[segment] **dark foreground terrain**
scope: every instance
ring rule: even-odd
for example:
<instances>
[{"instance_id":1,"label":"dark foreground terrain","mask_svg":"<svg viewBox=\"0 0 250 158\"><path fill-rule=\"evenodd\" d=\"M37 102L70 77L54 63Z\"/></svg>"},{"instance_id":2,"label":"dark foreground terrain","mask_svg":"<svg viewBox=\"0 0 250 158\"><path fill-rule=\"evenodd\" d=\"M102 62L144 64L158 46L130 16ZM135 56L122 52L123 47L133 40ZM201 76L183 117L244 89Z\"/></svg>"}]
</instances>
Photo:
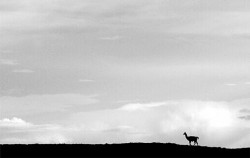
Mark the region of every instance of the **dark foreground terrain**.
<instances>
[{"instance_id":1,"label":"dark foreground terrain","mask_svg":"<svg viewBox=\"0 0 250 158\"><path fill-rule=\"evenodd\" d=\"M72 145L66 144L50 145L41 145L37 144L33 145L0 145L0 158L5 157L67 157L238 157L243 157L250 158L250 148L237 149L215 148L211 147L195 146L189 146L173 144L167 143L168 144L158 143L131 143L127 144L118 144L96 145L74 144Z\"/></svg>"}]
</instances>

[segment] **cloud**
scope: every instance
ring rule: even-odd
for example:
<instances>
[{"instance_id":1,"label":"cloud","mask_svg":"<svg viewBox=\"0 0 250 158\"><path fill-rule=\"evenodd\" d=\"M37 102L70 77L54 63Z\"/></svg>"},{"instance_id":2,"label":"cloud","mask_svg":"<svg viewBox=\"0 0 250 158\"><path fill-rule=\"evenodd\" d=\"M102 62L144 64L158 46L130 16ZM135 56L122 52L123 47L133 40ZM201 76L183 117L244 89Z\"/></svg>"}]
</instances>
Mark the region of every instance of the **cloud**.
<instances>
[{"instance_id":1,"label":"cloud","mask_svg":"<svg viewBox=\"0 0 250 158\"><path fill-rule=\"evenodd\" d=\"M78 135L73 140L79 142L83 141L87 143L107 143L105 142L114 143L135 141L150 142L171 142L183 144L187 144L182 134L185 130L188 133L200 136L201 145L214 146L237 147L232 145L238 140L245 137L246 132L249 128L249 124L239 119L237 113L240 107L234 108L231 103L223 102L201 101L183 100L185 101L170 101L151 103L133 103L124 105L116 109L104 110L92 112L80 112L71 116L68 121L73 122L77 125L84 127L85 135ZM246 142L240 146L249 146L249 143ZM127 127L125 128L119 128L121 127ZM225 131L229 131L226 134Z\"/></svg>"},{"instance_id":2,"label":"cloud","mask_svg":"<svg viewBox=\"0 0 250 158\"><path fill-rule=\"evenodd\" d=\"M157 31L169 33L214 34L242 34L249 33L249 26L250 24L247 19L249 19L249 7L242 2L237 2L230 0L227 5L221 1L217 2L213 1L209 2L195 1L182 1L181 3L174 1L157 0L153 1L143 0L128 0L124 1L108 0L103 2L91 1L87 0L83 1L76 0L70 3L66 0L58 1L33 1L24 0L8 2L6 1L1 1L2 7L1 11L3 27L2 31L9 32L14 30L18 32L37 32L46 30L55 33L58 28L66 30L77 31L80 27L81 29L90 28L114 28L118 29L123 28L132 28L140 30L144 30ZM48 13L45 16L44 12Z\"/></svg>"},{"instance_id":3,"label":"cloud","mask_svg":"<svg viewBox=\"0 0 250 158\"><path fill-rule=\"evenodd\" d=\"M170 142L182 144L188 144L182 134L185 130L188 134L197 135L201 138L199 144L209 146L238 147L248 147L250 141L241 141L248 138L247 135L250 128L249 124L241 119L238 119L237 112L243 107L232 108L230 103L224 102L201 101L187 100L181 101L171 101L146 103L126 104L118 108L94 111L72 113L69 118L65 119L63 125L49 124L35 125L18 118L0 120L0 127L3 134L0 137L0 142L9 143L56 143L60 142L73 143L88 143L92 144L99 143L113 143L136 142Z\"/></svg>"},{"instance_id":4,"label":"cloud","mask_svg":"<svg viewBox=\"0 0 250 158\"><path fill-rule=\"evenodd\" d=\"M229 86L233 86L242 85L246 84L244 85L249 85L250 83L250 82L244 82L246 83L243 82L241 83L227 83L224 85Z\"/></svg>"},{"instance_id":5,"label":"cloud","mask_svg":"<svg viewBox=\"0 0 250 158\"><path fill-rule=\"evenodd\" d=\"M0 59L0 64L4 65L15 66L13 65L18 65L18 62L16 60L6 59Z\"/></svg>"},{"instance_id":6,"label":"cloud","mask_svg":"<svg viewBox=\"0 0 250 158\"><path fill-rule=\"evenodd\" d=\"M64 31L68 30L75 31L80 28L83 30L86 28L94 28L100 26L108 26L113 25L114 22L108 22L112 19L130 14L127 10L128 9L131 11L129 4L137 4L138 2L134 3L133 1L119 2L111 0L104 2L89 1L89 0L82 1L76 0L72 2L69 2L65 0L59 1L42 1L42 2L35 0L34 1L24 0L25 1L1 2L4 10L8 11L2 11L3 19L3 30L8 33L10 30L20 32L39 32L39 30L43 32L46 31L51 33L53 32L55 33L58 28L64 29ZM19 27L14 26L19 23ZM45 11L47 14L43 15Z\"/></svg>"},{"instance_id":7,"label":"cloud","mask_svg":"<svg viewBox=\"0 0 250 158\"><path fill-rule=\"evenodd\" d=\"M4 50L0 50L0 55L2 53L3 54L7 54L12 53L14 52L10 50L6 50L2 49Z\"/></svg>"},{"instance_id":8,"label":"cloud","mask_svg":"<svg viewBox=\"0 0 250 158\"><path fill-rule=\"evenodd\" d=\"M238 118L245 120L250 120L250 115L244 115L246 116L241 116Z\"/></svg>"},{"instance_id":9,"label":"cloud","mask_svg":"<svg viewBox=\"0 0 250 158\"><path fill-rule=\"evenodd\" d=\"M119 36L111 36L109 37L102 37L99 39L104 40L108 40L112 41L121 39L123 37Z\"/></svg>"},{"instance_id":10,"label":"cloud","mask_svg":"<svg viewBox=\"0 0 250 158\"><path fill-rule=\"evenodd\" d=\"M138 103L128 104L121 107L120 110L132 111L139 110L149 110L151 108L161 106L167 103L163 102L159 102L161 103L152 103L144 104Z\"/></svg>"},{"instance_id":11,"label":"cloud","mask_svg":"<svg viewBox=\"0 0 250 158\"><path fill-rule=\"evenodd\" d=\"M0 127L26 127L31 126L31 124L27 122L26 122L23 120L19 118L14 117L14 118L11 119L5 118L1 120L0 121Z\"/></svg>"},{"instance_id":12,"label":"cloud","mask_svg":"<svg viewBox=\"0 0 250 158\"><path fill-rule=\"evenodd\" d=\"M243 113L250 113L250 109L245 108L243 109L242 109L238 112Z\"/></svg>"},{"instance_id":13,"label":"cloud","mask_svg":"<svg viewBox=\"0 0 250 158\"><path fill-rule=\"evenodd\" d=\"M241 116L237 117L240 119L245 120L250 120L250 109L248 108L244 108L240 110L239 111ZM242 117L242 115L243 115L243 116Z\"/></svg>"},{"instance_id":14,"label":"cloud","mask_svg":"<svg viewBox=\"0 0 250 158\"><path fill-rule=\"evenodd\" d=\"M94 80L88 79L79 79L79 82L94 82Z\"/></svg>"},{"instance_id":15,"label":"cloud","mask_svg":"<svg viewBox=\"0 0 250 158\"><path fill-rule=\"evenodd\" d=\"M41 143L65 143L68 141L64 135L62 134L63 130L62 126L50 124L35 125L31 123L25 121L19 118L15 117L11 119L7 118L0 120L0 128L1 132L0 139L0 144L16 144L23 143L21 144Z\"/></svg>"},{"instance_id":16,"label":"cloud","mask_svg":"<svg viewBox=\"0 0 250 158\"><path fill-rule=\"evenodd\" d=\"M231 83L227 83L224 85L229 86L237 86L239 84Z\"/></svg>"},{"instance_id":17,"label":"cloud","mask_svg":"<svg viewBox=\"0 0 250 158\"><path fill-rule=\"evenodd\" d=\"M35 71L28 69L17 69L12 71L15 73L33 73Z\"/></svg>"},{"instance_id":18,"label":"cloud","mask_svg":"<svg viewBox=\"0 0 250 158\"><path fill-rule=\"evenodd\" d=\"M16 97L12 96L4 96L0 97L0 103L1 101L0 107L1 111L3 111L2 117L16 116L33 114L34 115L39 113L54 112L71 112L75 110L82 110L86 108L90 108L90 104L91 105L98 102L98 101L95 97L97 96L88 96L80 94L50 94L52 95L46 94L48 95L32 95Z\"/></svg>"},{"instance_id":19,"label":"cloud","mask_svg":"<svg viewBox=\"0 0 250 158\"><path fill-rule=\"evenodd\" d=\"M35 60L30 60L28 68L41 67L44 71L47 67L45 78L38 74L32 75L32 79L20 78L14 79L4 70L2 82L4 90L10 88L21 88L24 92L19 93L19 97L8 96L0 97L1 117L18 117L30 115L35 116L42 113L44 117L51 113L55 114L70 113L76 120L68 123L76 123L84 126L84 130L80 129L75 139L84 142L140 140L151 141L157 140L164 141L173 138L179 138L178 133L186 129L193 133L203 134L209 144L214 142L208 140L209 136L205 129L214 134L216 130L227 131L227 126L242 134L236 127L246 127L246 121L239 119L238 110L223 102L188 101L162 102L154 102L144 103L136 101L115 109L103 110L92 112L83 112L93 108L98 100L92 96L73 94L52 94L23 96L31 91L38 93L61 91L89 91L66 83L80 73L85 73L85 65L91 63L87 68L86 72L103 78L106 86L94 87L90 89L103 92L115 100L122 96L123 99L138 98L140 100L153 98L182 98L231 99L237 97L247 96L249 91L238 86L231 89L221 85L225 83L222 79L229 79L236 80L248 75L249 71L247 64L241 61L241 56L246 57L248 48L246 41L241 39L236 41L229 36L221 38L210 38L210 35L220 35L249 34L249 6L244 3L229 0L227 4L222 1L168 1L128 0L124 1L110 0L103 2L91 0L76 0L72 1L64 0L57 1L21 0L0 0L1 26L0 34L5 38L0 40L1 45L18 49L23 55L17 53L18 61L28 57ZM116 48L103 41L92 41L92 39L114 40L131 35L127 42L118 44ZM40 56L44 59L56 56L57 52L62 56L55 60L47 60L41 63L35 63L41 54L39 50L53 53ZM222 142L227 145L226 139L231 136L236 139L236 132L232 131L232 135L226 134L223 138ZM108 99L104 97L104 102L98 106L107 108L116 106L107 104ZM95 56L84 58L88 51L94 51ZM182 50L198 52L198 56L191 53L182 53ZM193 34L198 35L202 34L209 35L193 39ZM73 83L77 86L81 82L91 82L84 79ZM77 33L77 36L65 36L65 33ZM207 53L211 49L218 50L212 52L221 52L216 54ZM65 53L70 51L77 53L77 60L73 54ZM51 78L49 74L53 74L61 79ZM62 42L66 44L65 49L61 50ZM113 140L112 134L116 133L117 140ZM228 86L236 86L236 83L229 83ZM108 131L106 135L102 135L102 131ZM77 52L83 48L85 53ZM103 55L103 51L108 52L109 55ZM127 129L119 128L125 126L131 127ZM86 131L86 136L82 135L82 131ZM225 57L228 48L229 56ZM229 52L240 52L240 55ZM14 89L8 94L15 93ZM189 54L186 59L184 54ZM15 64L10 62L6 65ZM87 45L78 45L83 43ZM151 52L160 52L156 54Z\"/></svg>"}]
</instances>

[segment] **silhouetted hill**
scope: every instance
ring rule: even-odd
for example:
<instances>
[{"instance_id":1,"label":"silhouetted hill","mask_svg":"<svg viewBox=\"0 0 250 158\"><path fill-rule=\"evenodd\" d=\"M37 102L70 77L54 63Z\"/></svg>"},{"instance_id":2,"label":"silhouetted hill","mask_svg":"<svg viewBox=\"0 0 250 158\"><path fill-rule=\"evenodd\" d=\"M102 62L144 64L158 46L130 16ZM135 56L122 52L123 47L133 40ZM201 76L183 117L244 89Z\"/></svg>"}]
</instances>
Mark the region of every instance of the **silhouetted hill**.
<instances>
[{"instance_id":1,"label":"silhouetted hill","mask_svg":"<svg viewBox=\"0 0 250 158\"><path fill-rule=\"evenodd\" d=\"M173 144L167 143L168 144L158 143L130 143L126 144L115 144L97 145L75 144L55 144L41 145L37 144L33 145L0 145L1 157L238 157L250 157L250 148L236 149L231 149L211 147L197 146L190 146Z\"/></svg>"}]
</instances>

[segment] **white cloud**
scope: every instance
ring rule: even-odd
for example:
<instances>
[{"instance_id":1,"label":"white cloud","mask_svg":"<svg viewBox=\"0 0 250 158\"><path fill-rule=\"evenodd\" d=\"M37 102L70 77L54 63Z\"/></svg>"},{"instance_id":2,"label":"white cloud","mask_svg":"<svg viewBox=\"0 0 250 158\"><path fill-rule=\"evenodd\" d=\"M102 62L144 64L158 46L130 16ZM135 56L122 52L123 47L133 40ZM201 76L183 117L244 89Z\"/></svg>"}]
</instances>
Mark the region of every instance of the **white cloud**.
<instances>
[{"instance_id":1,"label":"white cloud","mask_svg":"<svg viewBox=\"0 0 250 158\"><path fill-rule=\"evenodd\" d=\"M2 117L17 116L28 114L34 114L48 112L70 112L75 109L71 107L78 107L78 110L82 108L86 108L87 105L96 103L99 101L94 97L96 96L89 96L78 94L52 94L50 95L31 95L18 97L10 96L4 96L0 97L0 103L1 101L0 107L1 111L3 111Z\"/></svg>"},{"instance_id":2,"label":"white cloud","mask_svg":"<svg viewBox=\"0 0 250 158\"><path fill-rule=\"evenodd\" d=\"M250 136L249 132L250 133L250 128L248 131L248 133L245 134L244 137L242 137L235 141L237 142L233 143L233 146L238 147L245 146L245 144L249 144ZM247 147L249 147L248 145Z\"/></svg>"},{"instance_id":3,"label":"white cloud","mask_svg":"<svg viewBox=\"0 0 250 158\"><path fill-rule=\"evenodd\" d=\"M114 40L118 40L122 38L121 36L112 36L108 37L102 37L99 39L104 40L108 40L113 41Z\"/></svg>"},{"instance_id":4,"label":"white cloud","mask_svg":"<svg viewBox=\"0 0 250 158\"><path fill-rule=\"evenodd\" d=\"M15 73L33 73L35 71L28 69L17 69L12 71Z\"/></svg>"},{"instance_id":5,"label":"white cloud","mask_svg":"<svg viewBox=\"0 0 250 158\"><path fill-rule=\"evenodd\" d=\"M231 83L227 83L224 85L229 86L237 86L239 84Z\"/></svg>"},{"instance_id":6,"label":"white cloud","mask_svg":"<svg viewBox=\"0 0 250 158\"><path fill-rule=\"evenodd\" d=\"M243 85L249 85L250 83L250 82L244 82L246 83L242 82L240 83L225 83L224 85L228 86L232 86Z\"/></svg>"},{"instance_id":7,"label":"white cloud","mask_svg":"<svg viewBox=\"0 0 250 158\"><path fill-rule=\"evenodd\" d=\"M235 140L244 138L246 132L249 128L249 124L239 119L238 114L239 109L246 106L233 107L231 103L223 102L195 101L165 101L167 102L155 103L145 103L127 104L119 108L115 109L90 112L81 112L72 116L69 121L84 127L86 135L78 135L76 140L80 143L82 139L87 143L106 143L104 142L114 143L135 141L150 142L171 142L183 144L187 143L182 134L185 130L189 134L197 135L200 136L200 145L213 146L238 147L238 146L234 146ZM245 142L242 146L249 146L249 143ZM118 128L120 127L130 127L128 128Z\"/></svg>"},{"instance_id":8,"label":"white cloud","mask_svg":"<svg viewBox=\"0 0 250 158\"><path fill-rule=\"evenodd\" d=\"M216 83L224 78L230 79L249 75L249 70L244 62L231 62L231 53L227 54L227 49L240 54L235 55L236 59L248 50L247 42L242 40L240 44L227 36L224 44L224 38L213 41L206 36L192 41L190 34L220 35L249 34L249 5L241 2L229 0L227 4L216 1L163 1L132 0L120 1L115 0L102 2L91 0L77 0L72 2L67 0L55 1L24 0L20 1L1 0L1 29L0 34L7 38L0 40L1 46L5 42L7 47L18 46L14 48L31 55L35 60L30 60L28 68L40 66L44 69L56 67L56 76L71 76L72 65L76 66L76 71L84 69L85 62L80 59L84 58L78 53L76 61L75 56L65 52L74 47L76 52L82 49L86 50L95 51L97 59L93 56L85 60L93 59L93 65L89 67L88 73L101 72L99 77L104 79L106 86L92 87L98 91L104 89L105 93L111 95L114 99L125 98L141 96L140 100L153 94L151 98L190 98L201 98L212 98L220 99L225 95L230 94L228 98L246 96L248 91L240 90L234 92L235 87L228 92L209 85L211 81ZM168 102L144 103L130 103L116 109L80 113L76 115L72 114L73 121L68 124L77 122L77 126L82 124L85 130L77 128L80 132L73 135L74 139L83 142L128 141L126 140L165 141L176 138L175 142L182 142L182 137L178 140L180 131L188 129L192 134L198 132L205 144L219 145L211 142L222 135L224 145L229 145L225 141L234 137L236 132L243 133L235 127L244 128L248 126L234 114L234 109L225 103L217 102L180 101ZM57 114L61 112L80 112L87 108L92 107L97 101L94 97L74 94L59 94L57 95L33 95L16 97L10 96L0 97L1 117L5 117L25 115L36 115L44 112L43 117L48 113L53 112ZM106 52L110 55L102 55L97 51L110 50L109 46L99 41L93 42L91 38L102 40L118 40L122 37L128 37L133 34L133 40L123 43L121 47L117 46L114 51ZM59 59L53 60L43 63L31 63L41 57L36 56L42 53L32 51L40 47L53 54L42 55L42 60L55 56L57 51L62 55ZM27 91L38 92L42 89L54 92L60 85L49 84L45 88L35 84L27 87ZM3 87L24 88L22 94L26 94L26 87L21 78L16 80L11 80ZM164 33L177 34L177 38L184 38L188 42L183 46L179 45L180 39L166 42ZM183 54L195 55L191 53L181 53L184 50L211 54L202 58L202 53L194 57L188 57ZM67 72L58 72L57 66L65 64L67 62ZM7 65L15 65L17 61L4 59L1 63ZM208 53L208 47L229 56ZM16 70L12 72L29 73L34 71L23 69ZM60 52L62 43L60 39L67 43L64 52ZM67 32L77 32L77 36L63 36ZM148 55L152 52L160 52L163 50L167 53L154 55ZM209 132L217 136L209 141ZM48 37L48 33L62 33L58 36L54 35ZM223 135L226 130L234 129L235 131ZM86 29L88 33L83 36L78 32L85 33L81 29ZM131 50L131 54L121 53L127 51L125 47ZM230 62L224 64L218 56ZM93 82L88 79L83 79L78 82ZM228 83L227 86L236 86L241 84ZM176 64L176 61L184 59L184 63ZM100 106L108 108L107 101ZM164 59L172 60L169 66ZM57 41L51 45L51 37ZM159 47L163 42L167 49ZM170 78L162 83L156 81ZM72 90L66 85L62 89ZM128 79L128 83L123 83L123 79ZM141 53L140 48L148 50ZM9 119L14 123L18 119ZM25 53L18 58L25 58ZM87 44L81 47L79 43ZM32 80L26 80L27 85ZM130 94L132 88L136 91ZM161 34L154 34L158 30ZM40 36L33 36L35 32ZM22 39L29 35L29 39ZM234 51L236 47L242 49ZM191 76L187 80L184 76ZM200 80L203 76L207 80ZM40 79L43 83L47 79ZM106 135L101 133L106 130ZM195 45L194 49L189 45ZM122 51L116 53L116 49ZM110 78L115 79L106 82ZM107 90L103 87L112 88ZM73 43L68 43L67 39ZM76 62L80 60L80 65ZM165 89L169 89L168 94ZM20 43L16 41L20 39ZM147 93L148 89L151 93Z\"/></svg>"},{"instance_id":9,"label":"white cloud","mask_svg":"<svg viewBox=\"0 0 250 158\"><path fill-rule=\"evenodd\" d=\"M94 82L94 80L88 79L79 79L79 82Z\"/></svg>"},{"instance_id":10,"label":"white cloud","mask_svg":"<svg viewBox=\"0 0 250 158\"><path fill-rule=\"evenodd\" d=\"M1 122L0 127L3 134L1 135L0 142L9 143L56 143L60 142L73 143L113 143L136 142L170 142L182 144L188 144L182 134L185 130L189 135L197 135L200 137L199 141L200 145L211 146L238 147L246 147L250 145L247 135L250 127L245 121L237 118L239 109L245 108L245 106L233 107L231 103L223 102L197 101L185 101L168 101L159 103L127 104L119 108L107 110L80 112L71 115L71 117L65 120L63 126L47 124L41 125L35 125L17 118L0 120L5 123L5 126ZM12 125L6 128L6 122L8 124L16 124L16 126ZM17 124L22 125L23 128L17 126Z\"/></svg>"},{"instance_id":11,"label":"white cloud","mask_svg":"<svg viewBox=\"0 0 250 158\"><path fill-rule=\"evenodd\" d=\"M8 11L2 11L3 31L16 30L22 30L37 31L37 28L44 30L49 29L54 29L58 27L67 29L68 28L88 28L92 27L123 28L129 28L148 29L152 31L156 31L172 33L183 33L206 34L241 34L250 33L249 26L250 24L248 20L250 16L248 6L247 8L244 1L238 2L230 0L227 5L222 1L211 1L207 2L197 1L182 1L182 2L159 0L152 1L140 0L130 0L122 1L110 0L102 2L98 1L91 1L87 0L83 1L77 1L69 2L64 0L51 2L45 1L24 1L2 2L3 9ZM114 40L114 38L107 37L106 40ZM45 11L47 14L43 14ZM75 27L76 25L81 27Z\"/></svg>"},{"instance_id":12,"label":"white cloud","mask_svg":"<svg viewBox=\"0 0 250 158\"><path fill-rule=\"evenodd\" d=\"M33 125L29 123L24 121L24 120L15 117L11 119L5 118L1 120L0 121L0 127L27 127Z\"/></svg>"},{"instance_id":13,"label":"white cloud","mask_svg":"<svg viewBox=\"0 0 250 158\"><path fill-rule=\"evenodd\" d=\"M6 59L0 59L0 64L4 65L8 65L13 66L14 65L18 65L18 64L16 60Z\"/></svg>"},{"instance_id":14,"label":"white cloud","mask_svg":"<svg viewBox=\"0 0 250 158\"><path fill-rule=\"evenodd\" d=\"M13 53L13 51L9 50L0 50L0 55L1 53L4 54Z\"/></svg>"},{"instance_id":15,"label":"white cloud","mask_svg":"<svg viewBox=\"0 0 250 158\"><path fill-rule=\"evenodd\" d=\"M5 118L1 120L0 121L0 128L1 132L0 139L0 144L17 144L22 143L20 144L40 143L65 143L69 140L61 133L63 132L63 128L61 126L57 125L49 124L35 125L31 123L25 121L19 118L15 117L11 119Z\"/></svg>"},{"instance_id":16,"label":"white cloud","mask_svg":"<svg viewBox=\"0 0 250 158\"><path fill-rule=\"evenodd\" d=\"M149 110L151 108L161 106L167 103L163 102L159 102L161 103L150 103L146 104L136 103L124 105L124 106L119 109L123 110L131 111L140 110Z\"/></svg>"},{"instance_id":17,"label":"white cloud","mask_svg":"<svg viewBox=\"0 0 250 158\"><path fill-rule=\"evenodd\" d=\"M242 109L238 112L243 113L249 113L250 115L250 109L244 108L246 109Z\"/></svg>"}]
</instances>

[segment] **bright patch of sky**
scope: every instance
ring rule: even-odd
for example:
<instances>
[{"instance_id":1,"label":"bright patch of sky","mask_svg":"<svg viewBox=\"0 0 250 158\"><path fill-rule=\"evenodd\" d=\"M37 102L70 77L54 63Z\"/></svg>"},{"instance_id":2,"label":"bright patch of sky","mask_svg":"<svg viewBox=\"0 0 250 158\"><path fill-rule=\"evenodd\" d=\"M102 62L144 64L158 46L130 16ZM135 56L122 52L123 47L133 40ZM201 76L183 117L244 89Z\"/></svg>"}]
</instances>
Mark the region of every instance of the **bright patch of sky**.
<instances>
[{"instance_id":1,"label":"bright patch of sky","mask_svg":"<svg viewBox=\"0 0 250 158\"><path fill-rule=\"evenodd\" d=\"M0 38L0 120L0 128L4 128L4 137L0 137L0 143L31 142L45 143L62 142L83 142L94 143L140 141L148 142L152 141L186 143L182 136L183 132L200 135L204 145L236 147L243 146L250 146L249 127L249 114L240 112L243 109L248 109L250 94L249 84L250 78L250 2L246 0L211 0L207 1L193 0L125 0L121 1L113 0L76 0L72 1L64 0L0 0L0 36L5 38ZM11 128L6 128L6 124L18 124L18 134L13 136ZM208 134L213 133L214 139L221 138L221 142L213 143ZM35 136L44 132L44 140ZM38 129L34 134L33 127ZM216 131L220 131L215 137Z\"/></svg>"}]
</instances>

